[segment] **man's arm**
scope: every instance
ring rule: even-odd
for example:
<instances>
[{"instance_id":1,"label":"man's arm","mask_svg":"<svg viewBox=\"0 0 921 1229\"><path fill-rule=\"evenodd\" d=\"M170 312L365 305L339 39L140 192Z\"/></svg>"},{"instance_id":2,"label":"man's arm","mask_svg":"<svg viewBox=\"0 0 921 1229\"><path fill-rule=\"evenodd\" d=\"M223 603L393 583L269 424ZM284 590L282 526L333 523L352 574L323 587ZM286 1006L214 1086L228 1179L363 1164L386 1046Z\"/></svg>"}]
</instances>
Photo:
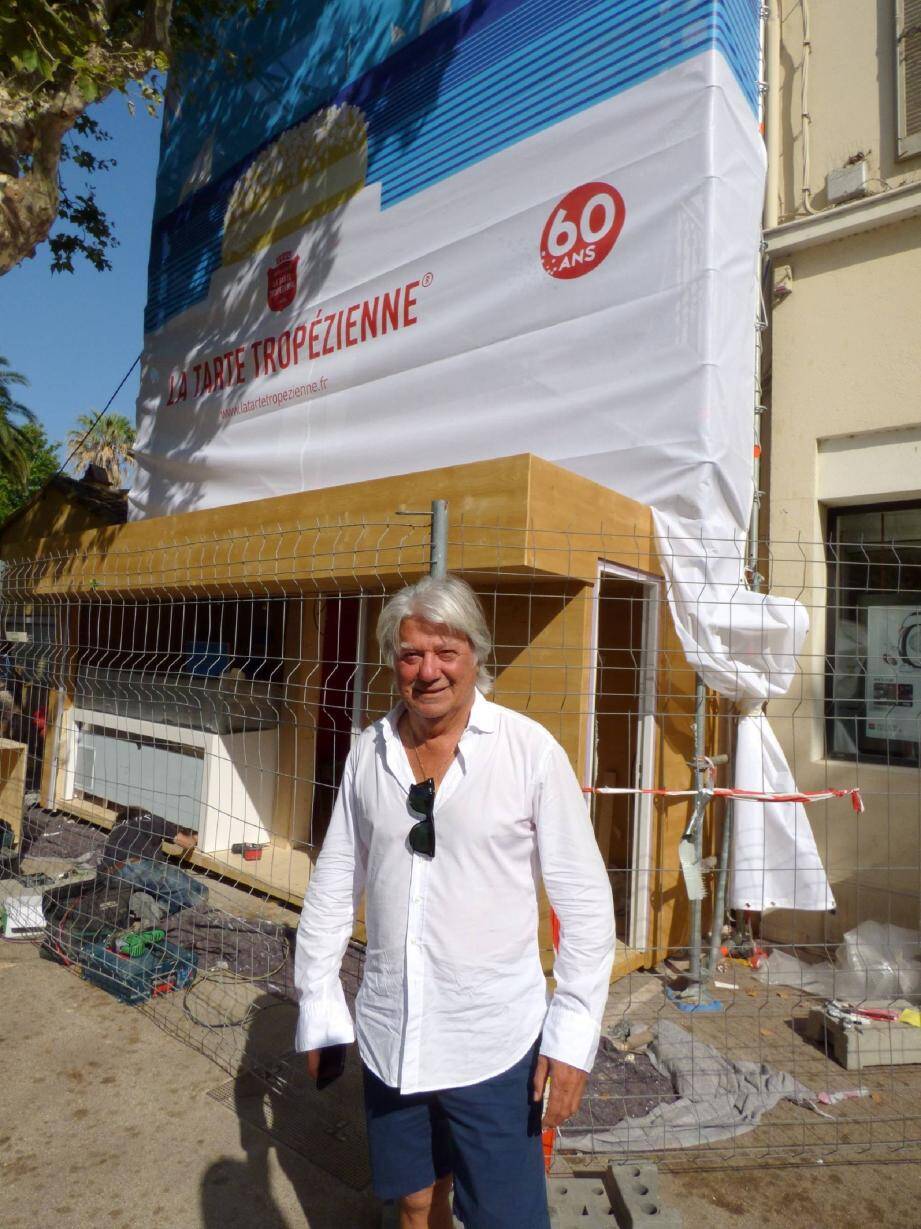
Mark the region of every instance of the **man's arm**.
<instances>
[{"instance_id":1,"label":"man's arm","mask_svg":"<svg viewBox=\"0 0 921 1229\"><path fill-rule=\"evenodd\" d=\"M320 1050L328 1046L351 1043L354 1039L354 1028L339 977L342 959L353 930L356 909L365 886L366 856L358 836L354 786L354 751L348 758L327 834L307 891L298 927L295 955L295 984L300 999L295 1049L308 1052L308 1070L317 1067Z\"/></svg>"},{"instance_id":2,"label":"man's arm","mask_svg":"<svg viewBox=\"0 0 921 1229\"><path fill-rule=\"evenodd\" d=\"M554 965L556 988L545 1019L534 1085L535 1100L542 1098L546 1077L550 1076L550 1095L543 1126L555 1128L577 1111L598 1045L615 947L613 900L609 880L595 837L582 791L562 748L555 742L542 762L535 798L535 819L543 880L547 894L560 922L560 946Z\"/></svg>"}]
</instances>

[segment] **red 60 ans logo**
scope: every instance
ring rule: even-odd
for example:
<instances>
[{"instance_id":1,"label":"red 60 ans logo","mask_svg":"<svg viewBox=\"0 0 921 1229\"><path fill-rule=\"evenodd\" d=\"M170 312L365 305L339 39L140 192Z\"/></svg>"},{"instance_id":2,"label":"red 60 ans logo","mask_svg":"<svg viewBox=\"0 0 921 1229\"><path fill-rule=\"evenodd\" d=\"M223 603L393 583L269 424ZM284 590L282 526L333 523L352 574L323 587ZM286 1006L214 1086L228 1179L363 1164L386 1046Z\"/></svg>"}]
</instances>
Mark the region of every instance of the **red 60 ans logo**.
<instances>
[{"instance_id":1,"label":"red 60 ans logo","mask_svg":"<svg viewBox=\"0 0 921 1229\"><path fill-rule=\"evenodd\" d=\"M553 210L545 225L541 238L541 262L545 271L555 278L568 279L579 277L597 268L611 252L624 224L626 210L622 195L611 185L597 181L584 184L570 191Z\"/></svg>"}]
</instances>

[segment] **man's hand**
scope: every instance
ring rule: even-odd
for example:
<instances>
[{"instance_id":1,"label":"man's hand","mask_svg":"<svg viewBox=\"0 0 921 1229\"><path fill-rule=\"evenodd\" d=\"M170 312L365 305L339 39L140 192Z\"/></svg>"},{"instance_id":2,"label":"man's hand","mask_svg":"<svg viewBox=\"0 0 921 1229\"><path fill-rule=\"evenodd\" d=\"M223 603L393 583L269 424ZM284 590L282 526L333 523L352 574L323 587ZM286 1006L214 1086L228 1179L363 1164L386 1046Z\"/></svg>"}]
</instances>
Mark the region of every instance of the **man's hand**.
<instances>
[{"instance_id":1,"label":"man's hand","mask_svg":"<svg viewBox=\"0 0 921 1229\"><path fill-rule=\"evenodd\" d=\"M185 850L193 850L197 845L197 834L189 832L179 831L173 839L174 844Z\"/></svg>"},{"instance_id":2,"label":"man's hand","mask_svg":"<svg viewBox=\"0 0 921 1229\"><path fill-rule=\"evenodd\" d=\"M328 1047L314 1049L306 1051L307 1067L308 1074L311 1079L316 1080L322 1075L326 1084L330 1083L342 1074L347 1048L346 1044L334 1044ZM328 1053L329 1060L324 1071L322 1059Z\"/></svg>"},{"instance_id":3,"label":"man's hand","mask_svg":"<svg viewBox=\"0 0 921 1229\"><path fill-rule=\"evenodd\" d=\"M559 1060L539 1055L533 1078L533 1100L538 1103L543 1099L546 1080L550 1079L550 1089L547 1107L542 1120L542 1130L554 1129L564 1123L578 1111L588 1077L587 1071L569 1065Z\"/></svg>"}]
</instances>

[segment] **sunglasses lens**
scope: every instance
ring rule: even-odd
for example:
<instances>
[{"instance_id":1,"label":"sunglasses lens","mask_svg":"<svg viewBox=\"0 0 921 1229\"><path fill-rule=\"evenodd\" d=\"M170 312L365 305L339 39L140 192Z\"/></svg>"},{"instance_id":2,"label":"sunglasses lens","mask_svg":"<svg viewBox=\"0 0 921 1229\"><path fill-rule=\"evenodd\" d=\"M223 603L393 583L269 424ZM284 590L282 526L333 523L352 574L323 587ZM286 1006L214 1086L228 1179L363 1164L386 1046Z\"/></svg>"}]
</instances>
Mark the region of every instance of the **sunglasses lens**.
<instances>
[{"instance_id":1,"label":"sunglasses lens","mask_svg":"<svg viewBox=\"0 0 921 1229\"><path fill-rule=\"evenodd\" d=\"M409 836L410 847L413 851L420 854L433 857L435 849L435 835L434 824L429 818L416 824L410 831Z\"/></svg>"},{"instance_id":2,"label":"sunglasses lens","mask_svg":"<svg viewBox=\"0 0 921 1229\"><path fill-rule=\"evenodd\" d=\"M430 817L434 801L434 783L430 778L425 781L413 784L408 791L408 804L411 810L423 816Z\"/></svg>"},{"instance_id":3,"label":"sunglasses lens","mask_svg":"<svg viewBox=\"0 0 921 1229\"><path fill-rule=\"evenodd\" d=\"M421 782L414 783L409 789L407 801L411 811L424 817L409 830L409 846L414 852L433 857L435 849L435 834L433 816L435 793L435 783L431 777Z\"/></svg>"}]
</instances>

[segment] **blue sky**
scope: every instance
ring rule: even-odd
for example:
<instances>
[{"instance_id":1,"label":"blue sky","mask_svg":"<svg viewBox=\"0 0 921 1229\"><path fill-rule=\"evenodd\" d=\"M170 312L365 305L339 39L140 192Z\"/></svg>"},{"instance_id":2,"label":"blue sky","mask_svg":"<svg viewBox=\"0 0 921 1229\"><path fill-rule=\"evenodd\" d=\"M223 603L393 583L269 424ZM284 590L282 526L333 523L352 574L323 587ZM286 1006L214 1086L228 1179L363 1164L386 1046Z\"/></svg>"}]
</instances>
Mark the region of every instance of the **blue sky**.
<instances>
[{"instance_id":1,"label":"blue sky","mask_svg":"<svg viewBox=\"0 0 921 1229\"><path fill-rule=\"evenodd\" d=\"M62 444L79 414L101 410L141 349L147 284L147 264L162 116L151 120L140 101L132 118L124 96L116 93L89 111L114 138L99 149L100 154L116 158L119 165L97 178L97 197L113 223L120 244L110 254L112 270L100 273L78 256L74 274L51 274L47 244L39 247L35 256L0 279L0 352L31 384L17 396L36 413L52 440ZM399 16L404 30L419 19L423 0L386 0L388 17ZM136 369L111 408L134 421L139 374ZM298 9L299 20L315 19L326 10L314 0ZM339 0L335 13L363 13L361 0ZM390 20L381 27L387 35L385 51L390 49Z\"/></svg>"},{"instance_id":2,"label":"blue sky","mask_svg":"<svg viewBox=\"0 0 921 1229\"><path fill-rule=\"evenodd\" d=\"M132 118L124 95L114 94L90 112L113 137L99 152L117 159L118 165L98 178L98 199L109 215L121 244L110 253L113 269L100 273L78 256L73 274L51 274L47 244L39 248L35 256L0 279L0 353L31 382L18 397L35 412L53 441L62 442L79 414L101 409L142 347L149 239L159 142L160 118L151 119L140 104ZM134 421L139 374L136 370L111 407Z\"/></svg>"}]
</instances>

